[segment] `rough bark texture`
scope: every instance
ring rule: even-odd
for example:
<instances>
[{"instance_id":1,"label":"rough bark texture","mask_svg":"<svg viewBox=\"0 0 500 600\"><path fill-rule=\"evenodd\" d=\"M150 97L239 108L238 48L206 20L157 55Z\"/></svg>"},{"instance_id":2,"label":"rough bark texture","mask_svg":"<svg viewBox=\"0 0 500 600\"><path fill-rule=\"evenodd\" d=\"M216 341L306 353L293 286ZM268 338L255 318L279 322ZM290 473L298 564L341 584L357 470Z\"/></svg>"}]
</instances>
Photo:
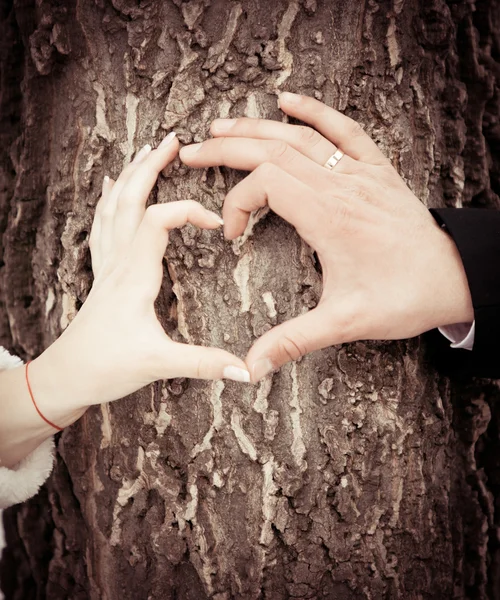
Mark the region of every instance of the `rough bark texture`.
<instances>
[{"instance_id":1,"label":"rough bark texture","mask_svg":"<svg viewBox=\"0 0 500 600\"><path fill-rule=\"evenodd\" d=\"M493 383L451 384L426 362L422 342L356 343L319 352L289 366L258 386L177 380L158 383L122 401L93 410L59 437L57 469L44 491L34 500L8 511L5 518L11 548L3 555L2 582L8 598L135 599L326 598L335 599L500 598L500 496L498 387ZM360 0L347 3L343 0L94 0L17 0L0 8L1 22L0 343L26 357L36 355L63 330L85 298L92 283L87 238L103 175L116 175L141 144L156 143L174 127L183 143L204 139L214 116L244 115L281 119L275 92L285 89L311 94L359 119L428 206L500 205L500 5L498 0ZM287 224L268 213L239 242L225 244L220 234L187 228L173 235L168 252L169 266L158 307L168 331L185 341L221 346L243 356L254 339L275 324L316 305L321 277L313 255ZM241 176L224 169L191 172L178 163L160 178L154 198L161 203L194 197L210 209L220 209L225 193Z\"/></svg>"}]
</instances>

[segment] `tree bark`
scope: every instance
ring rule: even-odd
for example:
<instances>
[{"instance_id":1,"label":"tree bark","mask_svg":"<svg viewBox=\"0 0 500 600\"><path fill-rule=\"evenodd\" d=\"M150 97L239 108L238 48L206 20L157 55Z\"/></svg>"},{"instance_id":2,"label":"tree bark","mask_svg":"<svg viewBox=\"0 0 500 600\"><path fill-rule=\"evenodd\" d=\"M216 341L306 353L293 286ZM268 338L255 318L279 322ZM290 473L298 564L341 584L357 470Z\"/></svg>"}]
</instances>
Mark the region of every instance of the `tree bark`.
<instances>
[{"instance_id":1,"label":"tree bark","mask_svg":"<svg viewBox=\"0 0 500 600\"><path fill-rule=\"evenodd\" d=\"M1 561L2 584L8 599L248 599L323 598L336 599L500 598L499 507L500 494L498 386L493 382L450 382L427 362L423 341L388 343L360 342L327 349L288 366L259 385L179 380L159 382L126 399L93 409L58 438L57 466L41 495L4 515L9 546ZM311 95L349 114L363 124L427 206L500 206L500 3L496 0L366 0L346 3L342 0L98 0L94 1L16 0L0 9L1 31L0 343L26 358L35 356L61 333L86 298L92 282L87 239L104 174L115 176L144 143L156 144L173 128L183 143L204 140L213 117L243 115L282 120L275 93L285 89ZM172 234L158 310L168 332L183 342L220 346L243 357L253 340L272 326L315 306L321 291L321 271L312 252L286 223L270 213L258 215L242 240L228 244L218 232L202 232L189 227ZM178 162L161 175L153 197L158 203L193 198L219 211L226 192L242 175L225 169L189 170Z\"/></svg>"}]
</instances>

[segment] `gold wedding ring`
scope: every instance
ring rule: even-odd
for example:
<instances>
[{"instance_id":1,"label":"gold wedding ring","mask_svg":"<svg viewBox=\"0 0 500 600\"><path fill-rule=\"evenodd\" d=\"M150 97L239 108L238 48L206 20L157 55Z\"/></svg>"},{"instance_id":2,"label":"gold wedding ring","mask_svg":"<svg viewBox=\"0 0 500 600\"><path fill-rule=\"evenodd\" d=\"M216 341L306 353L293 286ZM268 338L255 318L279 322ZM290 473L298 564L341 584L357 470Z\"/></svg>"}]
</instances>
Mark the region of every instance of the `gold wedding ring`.
<instances>
[{"instance_id":1,"label":"gold wedding ring","mask_svg":"<svg viewBox=\"0 0 500 600\"><path fill-rule=\"evenodd\" d=\"M324 165L324 167L328 169L328 170L332 170L334 168L344 155L344 152L341 151L343 150L337 149L335 153L328 159Z\"/></svg>"}]
</instances>

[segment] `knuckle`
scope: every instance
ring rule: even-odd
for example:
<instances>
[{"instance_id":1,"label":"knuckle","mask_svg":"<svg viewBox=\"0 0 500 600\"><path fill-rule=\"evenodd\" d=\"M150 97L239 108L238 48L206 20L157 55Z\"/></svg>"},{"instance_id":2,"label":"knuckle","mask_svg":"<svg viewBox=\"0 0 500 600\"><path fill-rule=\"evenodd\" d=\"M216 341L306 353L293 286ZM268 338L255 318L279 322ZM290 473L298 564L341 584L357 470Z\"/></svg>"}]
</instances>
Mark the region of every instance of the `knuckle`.
<instances>
[{"instance_id":1,"label":"knuckle","mask_svg":"<svg viewBox=\"0 0 500 600\"><path fill-rule=\"evenodd\" d=\"M245 118L239 117L233 118L234 122L234 123L232 127L233 133L234 131L241 132L245 127ZM223 140L223 137L219 138ZM224 133L224 137L226 137L225 135ZM231 117L226 117L229 118Z\"/></svg>"},{"instance_id":2,"label":"knuckle","mask_svg":"<svg viewBox=\"0 0 500 600\"><path fill-rule=\"evenodd\" d=\"M200 215L203 211L202 206L197 202L193 200L188 200L183 208L184 212L184 220L187 222L191 222L195 217L195 215Z\"/></svg>"},{"instance_id":3,"label":"knuckle","mask_svg":"<svg viewBox=\"0 0 500 600\"><path fill-rule=\"evenodd\" d=\"M273 159L278 160L282 158L287 154L289 150L289 146L286 142L282 141L276 141L271 143L270 150L270 154Z\"/></svg>"},{"instance_id":4,"label":"knuckle","mask_svg":"<svg viewBox=\"0 0 500 600\"><path fill-rule=\"evenodd\" d=\"M276 171L276 167L273 163L269 162L264 162L255 169L254 173L256 177L266 180L271 178L275 175Z\"/></svg>"},{"instance_id":5,"label":"knuckle","mask_svg":"<svg viewBox=\"0 0 500 600\"><path fill-rule=\"evenodd\" d=\"M244 118L240 118L236 121L241 123L241 125L250 125L257 130L262 129L262 128L265 124L265 120L260 118L254 118L242 117Z\"/></svg>"},{"instance_id":6,"label":"knuckle","mask_svg":"<svg viewBox=\"0 0 500 600\"><path fill-rule=\"evenodd\" d=\"M349 134L353 137L360 137L365 135L365 131L360 123L352 119L350 119L349 128Z\"/></svg>"},{"instance_id":7,"label":"knuckle","mask_svg":"<svg viewBox=\"0 0 500 600\"><path fill-rule=\"evenodd\" d=\"M131 161L124 167L120 175L120 179L121 178L124 183L128 178L134 171L137 165Z\"/></svg>"},{"instance_id":8,"label":"knuckle","mask_svg":"<svg viewBox=\"0 0 500 600\"><path fill-rule=\"evenodd\" d=\"M195 373L196 373L196 378L201 379L210 379L211 374L211 370L210 365L205 358L201 356L197 361Z\"/></svg>"},{"instance_id":9,"label":"knuckle","mask_svg":"<svg viewBox=\"0 0 500 600\"><path fill-rule=\"evenodd\" d=\"M344 155L342 159L343 163L342 167L346 169L344 173L337 172L338 175L342 175L344 180L347 185L353 181L358 182L360 177L366 177L366 169L365 164L353 159L349 155Z\"/></svg>"},{"instance_id":10,"label":"knuckle","mask_svg":"<svg viewBox=\"0 0 500 600\"><path fill-rule=\"evenodd\" d=\"M363 187L359 185L351 185L346 189L349 198L356 199L360 200L364 202L368 202L370 198L369 199L369 194L367 190Z\"/></svg>"},{"instance_id":11,"label":"knuckle","mask_svg":"<svg viewBox=\"0 0 500 600\"><path fill-rule=\"evenodd\" d=\"M310 146L314 146L320 141L321 137L316 130L306 126L298 126L298 135L299 141L301 145Z\"/></svg>"},{"instance_id":12,"label":"knuckle","mask_svg":"<svg viewBox=\"0 0 500 600\"><path fill-rule=\"evenodd\" d=\"M357 292L350 296L349 301L339 304L334 298L330 297L329 302L329 310L330 318L327 325L336 333L336 338L342 342L349 342L354 341L366 334L364 321L366 321L366 315L370 314L370 303Z\"/></svg>"},{"instance_id":13,"label":"knuckle","mask_svg":"<svg viewBox=\"0 0 500 600\"><path fill-rule=\"evenodd\" d=\"M231 148L233 144L232 138L226 137L217 138L216 144L217 142L219 149L220 155L223 161L226 161L228 156L230 156L231 152Z\"/></svg>"},{"instance_id":14,"label":"knuckle","mask_svg":"<svg viewBox=\"0 0 500 600\"><path fill-rule=\"evenodd\" d=\"M118 203L118 207L123 206L127 207L134 204L136 200L136 196L130 192L126 187L121 193L119 196Z\"/></svg>"},{"instance_id":15,"label":"knuckle","mask_svg":"<svg viewBox=\"0 0 500 600\"><path fill-rule=\"evenodd\" d=\"M296 361L307 353L307 342L298 335L293 336L289 335L284 335L280 340L278 347L278 349L280 356L285 357L289 361Z\"/></svg>"},{"instance_id":16,"label":"knuckle","mask_svg":"<svg viewBox=\"0 0 500 600\"><path fill-rule=\"evenodd\" d=\"M335 218L336 224L339 229L344 231L349 229L349 225L351 221L351 208L348 202L342 199L338 199L335 204L336 209L335 212Z\"/></svg>"}]
</instances>

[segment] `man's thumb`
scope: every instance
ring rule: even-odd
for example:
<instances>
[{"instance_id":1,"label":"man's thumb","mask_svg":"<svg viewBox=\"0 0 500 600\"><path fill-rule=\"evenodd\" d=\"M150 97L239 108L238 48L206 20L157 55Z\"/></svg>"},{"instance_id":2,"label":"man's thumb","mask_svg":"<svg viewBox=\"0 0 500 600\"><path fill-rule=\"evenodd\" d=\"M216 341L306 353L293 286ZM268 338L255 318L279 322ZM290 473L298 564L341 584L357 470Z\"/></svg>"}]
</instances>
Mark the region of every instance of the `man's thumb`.
<instances>
[{"instance_id":1,"label":"man's thumb","mask_svg":"<svg viewBox=\"0 0 500 600\"><path fill-rule=\"evenodd\" d=\"M296 360L308 353L332 345L334 334L328 324L332 321L324 307L318 307L313 310L273 328L256 341L250 350L245 360L251 375L251 381L255 383L287 362Z\"/></svg>"}]
</instances>

